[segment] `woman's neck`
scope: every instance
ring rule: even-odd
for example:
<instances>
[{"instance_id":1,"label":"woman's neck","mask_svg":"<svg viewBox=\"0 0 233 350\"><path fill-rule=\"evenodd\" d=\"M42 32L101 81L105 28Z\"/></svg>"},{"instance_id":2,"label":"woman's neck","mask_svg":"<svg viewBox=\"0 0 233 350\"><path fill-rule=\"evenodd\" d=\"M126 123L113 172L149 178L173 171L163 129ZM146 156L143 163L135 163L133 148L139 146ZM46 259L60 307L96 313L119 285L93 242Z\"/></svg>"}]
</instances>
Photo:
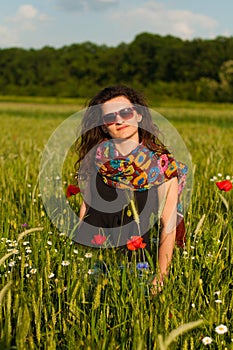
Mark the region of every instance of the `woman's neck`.
<instances>
[{"instance_id":1,"label":"woman's neck","mask_svg":"<svg viewBox=\"0 0 233 350\"><path fill-rule=\"evenodd\" d=\"M137 141L129 139L113 139L113 141L115 145L116 150L122 155L125 156L129 154L139 145L139 141Z\"/></svg>"}]
</instances>

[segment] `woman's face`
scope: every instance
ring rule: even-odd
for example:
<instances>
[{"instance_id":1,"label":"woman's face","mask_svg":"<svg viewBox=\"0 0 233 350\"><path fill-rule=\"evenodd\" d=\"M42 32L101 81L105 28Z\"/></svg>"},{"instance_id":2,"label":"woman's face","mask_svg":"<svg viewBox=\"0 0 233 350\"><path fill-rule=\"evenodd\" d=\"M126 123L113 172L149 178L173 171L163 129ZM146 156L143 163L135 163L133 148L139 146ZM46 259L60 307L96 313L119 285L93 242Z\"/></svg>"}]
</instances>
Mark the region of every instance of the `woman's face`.
<instances>
[{"instance_id":1,"label":"woman's face","mask_svg":"<svg viewBox=\"0 0 233 350\"><path fill-rule=\"evenodd\" d=\"M103 125L103 130L108 132L112 139L128 139L139 143L138 127L138 123L141 121L142 117L134 108L133 104L124 96L119 96L109 100L102 104L102 114L104 126Z\"/></svg>"}]
</instances>

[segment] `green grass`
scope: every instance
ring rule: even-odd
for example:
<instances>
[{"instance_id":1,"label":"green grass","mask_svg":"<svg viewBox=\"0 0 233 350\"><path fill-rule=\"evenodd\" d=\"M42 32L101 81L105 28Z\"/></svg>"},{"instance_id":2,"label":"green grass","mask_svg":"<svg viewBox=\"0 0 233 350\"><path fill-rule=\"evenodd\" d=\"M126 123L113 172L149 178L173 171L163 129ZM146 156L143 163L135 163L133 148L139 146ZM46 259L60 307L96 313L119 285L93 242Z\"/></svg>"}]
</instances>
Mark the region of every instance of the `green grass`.
<instances>
[{"instance_id":1,"label":"green grass","mask_svg":"<svg viewBox=\"0 0 233 350\"><path fill-rule=\"evenodd\" d=\"M186 250L175 249L170 275L162 292L152 297L147 283L155 271L153 255L149 270L139 277L133 260L130 264L120 252L106 250L100 251L71 244L70 240L55 229L46 215L38 187L38 177L41 155L50 135L61 122L82 107L74 101L37 99L0 99L1 136L0 141L1 188L0 192L1 256L5 258L0 267L1 281L0 304L0 349L72 349L137 349L163 349L159 335L165 338L181 325L202 319L202 324L177 336L168 348L174 350L190 350L205 349L202 339L207 336L212 338L210 349L232 349L232 328L233 321L232 276L233 192L220 192L212 179L216 175L219 179L233 175L232 151L233 117L232 106L227 105L183 103L154 107L175 126L183 138L191 154L194 172L194 183L192 200L186 218L188 239ZM73 159L67 165L64 181L72 182ZM215 327L221 324L227 325L228 331L223 334L216 334ZM95 268L96 260L107 266L107 274ZM26 229L32 229L23 236L19 235ZM125 267L119 270L119 263ZM65 260L70 264L63 266ZM216 303L217 298L222 302Z\"/></svg>"}]
</instances>

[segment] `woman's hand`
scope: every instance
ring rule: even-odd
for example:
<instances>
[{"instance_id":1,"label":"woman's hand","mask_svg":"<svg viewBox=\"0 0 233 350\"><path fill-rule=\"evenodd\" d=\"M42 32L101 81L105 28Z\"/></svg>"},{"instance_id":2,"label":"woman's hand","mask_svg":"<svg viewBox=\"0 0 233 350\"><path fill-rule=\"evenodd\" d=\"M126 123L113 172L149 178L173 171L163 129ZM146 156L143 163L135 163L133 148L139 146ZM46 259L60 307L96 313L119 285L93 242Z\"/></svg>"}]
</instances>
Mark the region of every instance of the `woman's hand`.
<instances>
[{"instance_id":1,"label":"woman's hand","mask_svg":"<svg viewBox=\"0 0 233 350\"><path fill-rule=\"evenodd\" d=\"M154 295L154 296L161 292L164 284L163 282L163 278L162 277L158 278L156 276L152 282L152 285L150 289L152 295Z\"/></svg>"}]
</instances>

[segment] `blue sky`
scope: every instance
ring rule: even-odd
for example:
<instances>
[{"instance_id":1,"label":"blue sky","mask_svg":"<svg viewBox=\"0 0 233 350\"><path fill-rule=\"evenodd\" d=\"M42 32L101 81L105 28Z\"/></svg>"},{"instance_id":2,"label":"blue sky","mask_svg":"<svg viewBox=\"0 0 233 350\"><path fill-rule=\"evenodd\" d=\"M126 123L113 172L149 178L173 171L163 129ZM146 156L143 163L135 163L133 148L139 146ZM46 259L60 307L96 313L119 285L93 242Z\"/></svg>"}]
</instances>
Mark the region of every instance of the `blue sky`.
<instances>
[{"instance_id":1,"label":"blue sky","mask_svg":"<svg viewBox=\"0 0 233 350\"><path fill-rule=\"evenodd\" d=\"M184 39L203 38L214 38L221 35L226 36L233 36L233 0L162 0L158 1L150 0L6 0L2 0L0 7L0 48L12 47L39 48L46 46L60 47L74 43L89 41L99 45L116 46L123 42L128 43L134 40L136 35L143 32L164 35L170 34Z\"/></svg>"}]
</instances>

